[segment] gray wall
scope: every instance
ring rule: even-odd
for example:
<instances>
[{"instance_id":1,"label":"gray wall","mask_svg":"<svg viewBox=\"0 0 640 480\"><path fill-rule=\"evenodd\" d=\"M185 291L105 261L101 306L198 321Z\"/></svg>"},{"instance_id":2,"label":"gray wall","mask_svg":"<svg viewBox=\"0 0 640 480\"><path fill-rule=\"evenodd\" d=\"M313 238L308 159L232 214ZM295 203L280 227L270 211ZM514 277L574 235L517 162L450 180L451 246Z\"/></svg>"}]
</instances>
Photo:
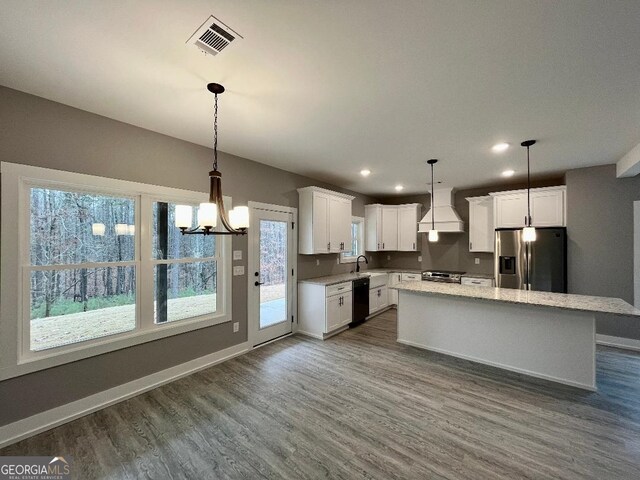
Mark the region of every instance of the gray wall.
<instances>
[{"instance_id":1,"label":"gray wall","mask_svg":"<svg viewBox=\"0 0 640 480\"><path fill-rule=\"evenodd\" d=\"M633 304L633 282L634 278L633 263L633 202L640 199L640 177L617 179L615 164L567 171L566 176L567 189L568 265L569 279L568 277L569 292L580 294L617 297ZM601 334L640 339L640 322L636 319L608 316L598 317L597 331Z\"/></svg>"},{"instance_id":2,"label":"gray wall","mask_svg":"<svg viewBox=\"0 0 640 480\"><path fill-rule=\"evenodd\" d=\"M211 157L210 149L146 130L0 86L0 160L4 161L192 190L207 191ZM240 331L234 335L231 323L214 326L113 352L0 382L0 426L14 421L245 341L247 337L247 276L233 277L233 321L240 321ZM353 205L354 215L364 216L364 203L372 203L374 199L340 189L308 178L231 155L222 154L220 160L225 194L232 196L235 204L246 204L250 200L296 207L298 203L297 187L316 185L356 195ZM352 270L352 264L336 265L337 255L321 255L311 257L299 256L298 275L300 279ZM243 250L243 263L246 267L247 239L243 237L233 239L233 250ZM375 257L370 267L376 266Z\"/></svg>"}]
</instances>

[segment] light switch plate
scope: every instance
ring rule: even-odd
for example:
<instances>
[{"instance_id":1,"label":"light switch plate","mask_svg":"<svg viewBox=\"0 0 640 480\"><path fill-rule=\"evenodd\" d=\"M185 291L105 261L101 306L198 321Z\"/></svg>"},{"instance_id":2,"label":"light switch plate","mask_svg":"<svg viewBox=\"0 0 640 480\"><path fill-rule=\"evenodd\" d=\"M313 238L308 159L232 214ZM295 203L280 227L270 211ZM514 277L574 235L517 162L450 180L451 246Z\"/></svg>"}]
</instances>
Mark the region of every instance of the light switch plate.
<instances>
[{"instance_id":1,"label":"light switch plate","mask_svg":"<svg viewBox=\"0 0 640 480\"><path fill-rule=\"evenodd\" d=\"M480 264L480 258L476 257L475 258L475 264L478 265Z\"/></svg>"},{"instance_id":2,"label":"light switch plate","mask_svg":"<svg viewBox=\"0 0 640 480\"><path fill-rule=\"evenodd\" d=\"M233 333L237 333L239 330L239 322L234 322L233 325Z\"/></svg>"},{"instance_id":3,"label":"light switch plate","mask_svg":"<svg viewBox=\"0 0 640 480\"><path fill-rule=\"evenodd\" d=\"M391 260L391 255L387 255L387 260Z\"/></svg>"},{"instance_id":4,"label":"light switch plate","mask_svg":"<svg viewBox=\"0 0 640 480\"><path fill-rule=\"evenodd\" d=\"M320 261L318 258L316 261L316 266L319 266L320 265Z\"/></svg>"},{"instance_id":5,"label":"light switch plate","mask_svg":"<svg viewBox=\"0 0 640 480\"><path fill-rule=\"evenodd\" d=\"M340 257L339 254L336 260L336 262L339 266L340 262Z\"/></svg>"},{"instance_id":6,"label":"light switch plate","mask_svg":"<svg viewBox=\"0 0 640 480\"><path fill-rule=\"evenodd\" d=\"M233 253L233 260L242 260L242 251L240 250L234 250Z\"/></svg>"},{"instance_id":7,"label":"light switch plate","mask_svg":"<svg viewBox=\"0 0 640 480\"><path fill-rule=\"evenodd\" d=\"M244 266L234 266L233 269L233 275L236 276L244 275Z\"/></svg>"},{"instance_id":8,"label":"light switch plate","mask_svg":"<svg viewBox=\"0 0 640 480\"><path fill-rule=\"evenodd\" d=\"M418 262L422 262L422 257L420 254L418 257Z\"/></svg>"}]
</instances>

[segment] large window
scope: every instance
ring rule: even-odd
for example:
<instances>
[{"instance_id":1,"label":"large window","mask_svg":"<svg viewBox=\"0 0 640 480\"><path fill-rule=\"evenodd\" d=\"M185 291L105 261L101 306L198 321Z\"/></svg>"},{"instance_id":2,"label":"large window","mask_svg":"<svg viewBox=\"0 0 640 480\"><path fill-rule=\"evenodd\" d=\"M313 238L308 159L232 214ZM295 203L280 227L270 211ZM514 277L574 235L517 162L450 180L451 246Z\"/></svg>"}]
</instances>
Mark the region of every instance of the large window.
<instances>
[{"instance_id":1,"label":"large window","mask_svg":"<svg viewBox=\"0 0 640 480\"><path fill-rule=\"evenodd\" d=\"M230 321L230 238L198 235L183 236L175 226L174 217L176 204L197 204L206 199L206 194L11 164L2 163L2 294L0 324L0 379L182 332Z\"/></svg>"},{"instance_id":2,"label":"large window","mask_svg":"<svg viewBox=\"0 0 640 480\"><path fill-rule=\"evenodd\" d=\"M212 236L192 235L183 236L175 226L175 203L153 202L153 256L155 260L154 283L155 300L154 317L156 323L163 323L215 313L217 306L217 271L216 238ZM194 215L193 222L198 217Z\"/></svg>"},{"instance_id":3,"label":"large window","mask_svg":"<svg viewBox=\"0 0 640 480\"><path fill-rule=\"evenodd\" d=\"M27 267L30 284L29 318L30 322L30 350L38 351L132 330L136 325L135 207L135 199L50 188L29 187L30 219L29 256L31 264Z\"/></svg>"},{"instance_id":4,"label":"large window","mask_svg":"<svg viewBox=\"0 0 640 480\"><path fill-rule=\"evenodd\" d=\"M358 256L364 254L364 218L360 217L352 217L351 230L351 245L349 251L341 253L341 263L355 263Z\"/></svg>"}]
</instances>

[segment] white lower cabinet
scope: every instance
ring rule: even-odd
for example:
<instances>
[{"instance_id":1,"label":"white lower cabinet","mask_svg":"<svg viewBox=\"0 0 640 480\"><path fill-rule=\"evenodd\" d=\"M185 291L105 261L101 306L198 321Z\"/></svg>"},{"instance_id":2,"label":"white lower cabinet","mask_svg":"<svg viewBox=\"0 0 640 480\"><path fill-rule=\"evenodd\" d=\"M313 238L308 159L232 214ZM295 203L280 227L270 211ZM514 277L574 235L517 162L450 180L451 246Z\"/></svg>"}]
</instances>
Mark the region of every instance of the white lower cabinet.
<instances>
[{"instance_id":1,"label":"white lower cabinet","mask_svg":"<svg viewBox=\"0 0 640 480\"><path fill-rule=\"evenodd\" d=\"M300 282L298 286L298 321L298 332L317 338L324 339L347 327L352 320L353 304L352 283L348 282L327 286L319 284Z\"/></svg>"},{"instance_id":2,"label":"white lower cabinet","mask_svg":"<svg viewBox=\"0 0 640 480\"><path fill-rule=\"evenodd\" d=\"M415 281L422 280L422 277L420 273L402 273L401 275L401 279L403 282L406 281Z\"/></svg>"},{"instance_id":3,"label":"white lower cabinet","mask_svg":"<svg viewBox=\"0 0 640 480\"><path fill-rule=\"evenodd\" d=\"M388 286L382 286L380 287L372 288L369 292L369 313L370 315L385 308L389 305L388 292Z\"/></svg>"},{"instance_id":4,"label":"white lower cabinet","mask_svg":"<svg viewBox=\"0 0 640 480\"><path fill-rule=\"evenodd\" d=\"M462 276L461 281L462 285L470 286L487 287L493 287L494 285L493 279L487 278L463 277Z\"/></svg>"},{"instance_id":5,"label":"white lower cabinet","mask_svg":"<svg viewBox=\"0 0 640 480\"><path fill-rule=\"evenodd\" d=\"M393 287L401 282L401 273L394 272L389 274L389 281L388 285L389 285L388 291L389 297L389 305L398 305L398 291L391 287Z\"/></svg>"},{"instance_id":6,"label":"white lower cabinet","mask_svg":"<svg viewBox=\"0 0 640 480\"><path fill-rule=\"evenodd\" d=\"M352 321L352 293L348 292L349 293L335 295L327 298L326 301L326 328L324 333L328 333L348 324Z\"/></svg>"}]
</instances>

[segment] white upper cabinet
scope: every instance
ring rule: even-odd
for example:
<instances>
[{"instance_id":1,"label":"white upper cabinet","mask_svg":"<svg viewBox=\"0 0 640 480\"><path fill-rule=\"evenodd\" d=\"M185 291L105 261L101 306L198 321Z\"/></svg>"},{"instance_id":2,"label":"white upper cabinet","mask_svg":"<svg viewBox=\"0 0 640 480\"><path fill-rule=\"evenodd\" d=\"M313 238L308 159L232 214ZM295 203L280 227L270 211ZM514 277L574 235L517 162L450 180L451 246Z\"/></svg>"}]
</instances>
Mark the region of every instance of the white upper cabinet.
<instances>
[{"instance_id":1,"label":"white upper cabinet","mask_svg":"<svg viewBox=\"0 0 640 480\"><path fill-rule=\"evenodd\" d=\"M341 253L342 251L349 250L351 245L351 229L352 207L351 200L341 197L329 196L329 213L328 217L330 253Z\"/></svg>"},{"instance_id":2,"label":"white upper cabinet","mask_svg":"<svg viewBox=\"0 0 640 480\"><path fill-rule=\"evenodd\" d=\"M398 209L394 206L382 206L382 234L381 238L382 242L382 250L388 250L393 251L398 250Z\"/></svg>"},{"instance_id":3,"label":"white upper cabinet","mask_svg":"<svg viewBox=\"0 0 640 480\"><path fill-rule=\"evenodd\" d=\"M420 204L388 205L373 204L365 206L365 250L370 251L417 251L417 240L418 220Z\"/></svg>"},{"instance_id":4,"label":"white upper cabinet","mask_svg":"<svg viewBox=\"0 0 640 480\"><path fill-rule=\"evenodd\" d=\"M317 187L306 187L298 189L299 195L299 254L308 254L340 253L349 249L351 242L351 213L352 201L354 197L340 193L331 191Z\"/></svg>"},{"instance_id":5,"label":"white upper cabinet","mask_svg":"<svg viewBox=\"0 0 640 480\"><path fill-rule=\"evenodd\" d=\"M548 189L531 191L531 207L532 225L539 227L547 227L566 226L566 217L565 213L566 207L566 187L549 190Z\"/></svg>"},{"instance_id":6,"label":"white upper cabinet","mask_svg":"<svg viewBox=\"0 0 640 480\"><path fill-rule=\"evenodd\" d=\"M531 189L531 209L532 225L538 227L553 227L566 226L566 186ZM490 193L494 200L494 216L495 228L518 228L524 226L527 213L527 190L522 190Z\"/></svg>"},{"instance_id":7,"label":"white upper cabinet","mask_svg":"<svg viewBox=\"0 0 640 480\"><path fill-rule=\"evenodd\" d=\"M494 229L493 198L490 196L482 196L480 197L473 197L467 198L469 205L469 252L494 252Z\"/></svg>"},{"instance_id":8,"label":"white upper cabinet","mask_svg":"<svg viewBox=\"0 0 640 480\"><path fill-rule=\"evenodd\" d=\"M407 204L398 207L398 251L417 251L417 245L418 235L417 235L420 210L420 204Z\"/></svg>"}]
</instances>

